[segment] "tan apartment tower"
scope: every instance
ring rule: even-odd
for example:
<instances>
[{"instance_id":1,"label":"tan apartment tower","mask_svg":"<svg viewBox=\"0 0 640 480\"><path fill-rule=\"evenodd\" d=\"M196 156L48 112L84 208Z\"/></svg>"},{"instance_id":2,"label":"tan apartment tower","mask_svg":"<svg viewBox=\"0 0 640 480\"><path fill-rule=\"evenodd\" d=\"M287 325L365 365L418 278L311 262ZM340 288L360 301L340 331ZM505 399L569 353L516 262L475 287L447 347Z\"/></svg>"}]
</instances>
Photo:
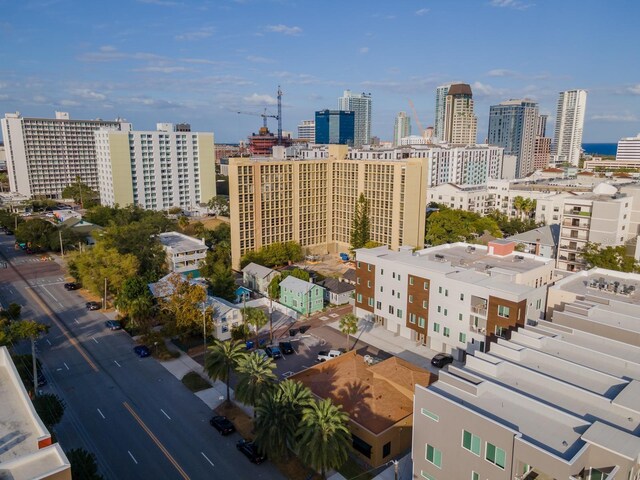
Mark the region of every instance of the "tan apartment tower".
<instances>
[{"instance_id":1,"label":"tan apartment tower","mask_svg":"<svg viewBox=\"0 0 640 480\"><path fill-rule=\"evenodd\" d=\"M453 144L473 145L477 143L477 118L474 114L474 104L470 85L466 84L454 84L449 87L445 100L445 112L443 141Z\"/></svg>"}]
</instances>

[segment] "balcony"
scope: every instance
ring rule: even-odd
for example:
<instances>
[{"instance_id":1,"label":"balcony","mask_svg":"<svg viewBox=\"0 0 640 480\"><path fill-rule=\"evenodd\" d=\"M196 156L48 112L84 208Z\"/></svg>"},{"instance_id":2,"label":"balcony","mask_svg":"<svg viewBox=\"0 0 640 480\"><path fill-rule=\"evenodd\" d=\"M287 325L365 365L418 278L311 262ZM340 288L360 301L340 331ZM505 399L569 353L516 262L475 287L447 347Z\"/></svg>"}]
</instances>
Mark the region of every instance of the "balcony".
<instances>
[{"instance_id":1,"label":"balcony","mask_svg":"<svg viewBox=\"0 0 640 480\"><path fill-rule=\"evenodd\" d=\"M469 327L472 332L486 335L487 320L471 314L470 318L470 322Z\"/></svg>"},{"instance_id":2,"label":"balcony","mask_svg":"<svg viewBox=\"0 0 640 480\"><path fill-rule=\"evenodd\" d=\"M588 211L573 209L565 209L563 213L565 214L563 215L576 216L587 217L591 217L591 213L592 212Z\"/></svg>"},{"instance_id":3,"label":"balcony","mask_svg":"<svg viewBox=\"0 0 640 480\"><path fill-rule=\"evenodd\" d=\"M566 250L570 251L579 252L582 250L582 247L577 245L566 244L562 244L558 247L562 250Z\"/></svg>"},{"instance_id":4,"label":"balcony","mask_svg":"<svg viewBox=\"0 0 640 480\"><path fill-rule=\"evenodd\" d=\"M577 222L573 219L567 219L563 221L562 225L566 227L568 227L580 229L589 229L590 225L588 222L577 221Z\"/></svg>"}]
</instances>

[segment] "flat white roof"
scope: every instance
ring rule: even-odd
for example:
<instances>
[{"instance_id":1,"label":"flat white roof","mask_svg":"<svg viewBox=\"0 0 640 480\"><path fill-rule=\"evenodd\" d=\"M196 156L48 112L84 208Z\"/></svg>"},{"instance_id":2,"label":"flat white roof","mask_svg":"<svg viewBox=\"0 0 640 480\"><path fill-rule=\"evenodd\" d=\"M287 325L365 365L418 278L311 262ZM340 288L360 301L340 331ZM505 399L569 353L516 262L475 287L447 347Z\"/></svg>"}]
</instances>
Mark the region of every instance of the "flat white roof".
<instances>
[{"instance_id":1,"label":"flat white roof","mask_svg":"<svg viewBox=\"0 0 640 480\"><path fill-rule=\"evenodd\" d=\"M550 291L559 290L585 296L586 301L590 298L599 301L603 309L608 305L616 305L616 311L620 311L619 304L625 304L633 306L640 306L640 274L621 272L599 268L594 268L589 270L576 273L557 282L550 287Z\"/></svg>"},{"instance_id":2,"label":"flat white roof","mask_svg":"<svg viewBox=\"0 0 640 480\"><path fill-rule=\"evenodd\" d=\"M206 250L207 248L203 241L177 232L167 232L158 234L158 238L162 245L173 253L182 253L201 250Z\"/></svg>"}]
</instances>

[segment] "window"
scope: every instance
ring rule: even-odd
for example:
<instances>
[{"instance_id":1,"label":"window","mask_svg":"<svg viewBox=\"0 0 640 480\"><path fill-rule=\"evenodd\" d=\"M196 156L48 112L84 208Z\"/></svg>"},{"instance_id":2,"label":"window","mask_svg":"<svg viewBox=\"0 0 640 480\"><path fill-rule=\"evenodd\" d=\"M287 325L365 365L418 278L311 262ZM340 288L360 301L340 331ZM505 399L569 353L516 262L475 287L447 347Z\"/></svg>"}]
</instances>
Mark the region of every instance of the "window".
<instances>
[{"instance_id":1,"label":"window","mask_svg":"<svg viewBox=\"0 0 640 480\"><path fill-rule=\"evenodd\" d=\"M422 305L423 308L426 309L428 308L428 302L425 300L423 300Z\"/></svg>"},{"instance_id":2,"label":"window","mask_svg":"<svg viewBox=\"0 0 640 480\"><path fill-rule=\"evenodd\" d=\"M352 434L352 445L354 449L368 458L371 458L371 453L372 447L366 442L357 436Z\"/></svg>"},{"instance_id":3,"label":"window","mask_svg":"<svg viewBox=\"0 0 640 480\"><path fill-rule=\"evenodd\" d=\"M541 299L537 299L539 300L536 300L536 309L540 309L541 307Z\"/></svg>"},{"instance_id":4,"label":"window","mask_svg":"<svg viewBox=\"0 0 640 480\"><path fill-rule=\"evenodd\" d=\"M394 307L391 305L390 304L388 311L389 309L389 313L392 314L394 313Z\"/></svg>"},{"instance_id":5,"label":"window","mask_svg":"<svg viewBox=\"0 0 640 480\"><path fill-rule=\"evenodd\" d=\"M464 301L464 295L462 292L460 295L460 300L463 301Z\"/></svg>"},{"instance_id":6,"label":"window","mask_svg":"<svg viewBox=\"0 0 640 480\"><path fill-rule=\"evenodd\" d=\"M369 263L367 266L367 269L370 273L371 269L371 265Z\"/></svg>"},{"instance_id":7,"label":"window","mask_svg":"<svg viewBox=\"0 0 640 480\"><path fill-rule=\"evenodd\" d=\"M439 421L439 416L436 414L424 408L421 408L421 413L427 417L437 422Z\"/></svg>"},{"instance_id":8,"label":"window","mask_svg":"<svg viewBox=\"0 0 640 480\"><path fill-rule=\"evenodd\" d=\"M434 322L433 326L433 330L434 332L439 333L440 329L440 325L439 324Z\"/></svg>"},{"instance_id":9,"label":"window","mask_svg":"<svg viewBox=\"0 0 640 480\"><path fill-rule=\"evenodd\" d=\"M446 298L448 295L448 289L445 289L444 294Z\"/></svg>"},{"instance_id":10,"label":"window","mask_svg":"<svg viewBox=\"0 0 640 480\"><path fill-rule=\"evenodd\" d=\"M505 318L509 318L510 316L510 308L505 306L499 305L498 308L498 316Z\"/></svg>"},{"instance_id":11,"label":"window","mask_svg":"<svg viewBox=\"0 0 640 480\"><path fill-rule=\"evenodd\" d=\"M383 447L382 452L382 457L384 458L391 454L391 442L387 442Z\"/></svg>"},{"instance_id":12,"label":"window","mask_svg":"<svg viewBox=\"0 0 640 480\"><path fill-rule=\"evenodd\" d=\"M400 282L401 278L401 276L399 273L398 275L398 279Z\"/></svg>"},{"instance_id":13,"label":"window","mask_svg":"<svg viewBox=\"0 0 640 480\"><path fill-rule=\"evenodd\" d=\"M423 478L427 480L436 480L435 477L432 476L425 472L421 470L421 472L420 473Z\"/></svg>"},{"instance_id":14,"label":"window","mask_svg":"<svg viewBox=\"0 0 640 480\"><path fill-rule=\"evenodd\" d=\"M409 279L409 285L414 285L414 278L410 276Z\"/></svg>"},{"instance_id":15,"label":"window","mask_svg":"<svg viewBox=\"0 0 640 480\"><path fill-rule=\"evenodd\" d=\"M592 468L590 470L589 480L603 480L607 478L603 472L599 470Z\"/></svg>"},{"instance_id":16,"label":"window","mask_svg":"<svg viewBox=\"0 0 640 480\"><path fill-rule=\"evenodd\" d=\"M450 337L450 329L448 327L444 327L443 331L443 335L446 337Z\"/></svg>"},{"instance_id":17,"label":"window","mask_svg":"<svg viewBox=\"0 0 640 480\"><path fill-rule=\"evenodd\" d=\"M446 309L444 309L444 316L447 316L448 314L448 310Z\"/></svg>"},{"instance_id":18,"label":"window","mask_svg":"<svg viewBox=\"0 0 640 480\"><path fill-rule=\"evenodd\" d=\"M441 451L431 445L427 444L426 447L426 453L425 457L427 461L428 461L440 469L441 467L442 454Z\"/></svg>"},{"instance_id":19,"label":"window","mask_svg":"<svg viewBox=\"0 0 640 480\"><path fill-rule=\"evenodd\" d=\"M459 321L462 321L463 320L463 316L460 312L458 316Z\"/></svg>"},{"instance_id":20,"label":"window","mask_svg":"<svg viewBox=\"0 0 640 480\"><path fill-rule=\"evenodd\" d=\"M428 290L428 283L426 280L424 283L423 289L424 287L424 290Z\"/></svg>"},{"instance_id":21,"label":"window","mask_svg":"<svg viewBox=\"0 0 640 480\"><path fill-rule=\"evenodd\" d=\"M505 464L505 451L499 448L488 442L487 441L486 448L485 459L489 462L494 464L500 468L504 470Z\"/></svg>"},{"instance_id":22,"label":"window","mask_svg":"<svg viewBox=\"0 0 640 480\"><path fill-rule=\"evenodd\" d=\"M396 277L396 275L394 271L392 274L393 279L397 278Z\"/></svg>"},{"instance_id":23,"label":"window","mask_svg":"<svg viewBox=\"0 0 640 480\"><path fill-rule=\"evenodd\" d=\"M423 317L419 317L418 324L418 325L420 328L424 328L425 326L425 319Z\"/></svg>"},{"instance_id":24,"label":"window","mask_svg":"<svg viewBox=\"0 0 640 480\"><path fill-rule=\"evenodd\" d=\"M373 298L369 298L368 301L368 305L371 307L375 306L374 305L374 300Z\"/></svg>"},{"instance_id":25,"label":"window","mask_svg":"<svg viewBox=\"0 0 640 480\"><path fill-rule=\"evenodd\" d=\"M361 262L359 261L357 261L357 268L361 268Z\"/></svg>"},{"instance_id":26,"label":"window","mask_svg":"<svg viewBox=\"0 0 640 480\"><path fill-rule=\"evenodd\" d=\"M361 284L360 277L357 277L357 284L360 285Z\"/></svg>"},{"instance_id":27,"label":"window","mask_svg":"<svg viewBox=\"0 0 640 480\"><path fill-rule=\"evenodd\" d=\"M408 297L409 303L413 303L413 295L409 295Z\"/></svg>"},{"instance_id":28,"label":"window","mask_svg":"<svg viewBox=\"0 0 640 480\"><path fill-rule=\"evenodd\" d=\"M362 294L357 294L357 301L358 303L362 303Z\"/></svg>"},{"instance_id":29,"label":"window","mask_svg":"<svg viewBox=\"0 0 640 480\"><path fill-rule=\"evenodd\" d=\"M369 279L367 282L367 287L370 288L371 288L371 282Z\"/></svg>"},{"instance_id":30,"label":"window","mask_svg":"<svg viewBox=\"0 0 640 480\"><path fill-rule=\"evenodd\" d=\"M382 307L382 305L380 301L377 301L376 303L376 307L377 309L381 309Z\"/></svg>"},{"instance_id":31,"label":"window","mask_svg":"<svg viewBox=\"0 0 640 480\"><path fill-rule=\"evenodd\" d=\"M443 290L442 288L441 285L438 289L438 291L441 295Z\"/></svg>"},{"instance_id":32,"label":"window","mask_svg":"<svg viewBox=\"0 0 640 480\"><path fill-rule=\"evenodd\" d=\"M398 318L402 318L402 310L400 309L398 309L396 314Z\"/></svg>"},{"instance_id":33,"label":"window","mask_svg":"<svg viewBox=\"0 0 640 480\"><path fill-rule=\"evenodd\" d=\"M462 447L480 457L481 438L463 429L462 436Z\"/></svg>"},{"instance_id":34,"label":"window","mask_svg":"<svg viewBox=\"0 0 640 480\"><path fill-rule=\"evenodd\" d=\"M479 480L479 474L477 472L473 471L472 470L471 476L471 480Z\"/></svg>"},{"instance_id":35,"label":"window","mask_svg":"<svg viewBox=\"0 0 640 480\"><path fill-rule=\"evenodd\" d=\"M459 333L459 341L462 343L466 343L466 334L464 333Z\"/></svg>"},{"instance_id":36,"label":"window","mask_svg":"<svg viewBox=\"0 0 640 480\"><path fill-rule=\"evenodd\" d=\"M437 312L440 313L441 313L442 309L442 307L440 306L437 307Z\"/></svg>"},{"instance_id":37,"label":"window","mask_svg":"<svg viewBox=\"0 0 640 480\"><path fill-rule=\"evenodd\" d=\"M416 315L412 313L410 313L409 318L410 323L415 324L416 322Z\"/></svg>"}]
</instances>

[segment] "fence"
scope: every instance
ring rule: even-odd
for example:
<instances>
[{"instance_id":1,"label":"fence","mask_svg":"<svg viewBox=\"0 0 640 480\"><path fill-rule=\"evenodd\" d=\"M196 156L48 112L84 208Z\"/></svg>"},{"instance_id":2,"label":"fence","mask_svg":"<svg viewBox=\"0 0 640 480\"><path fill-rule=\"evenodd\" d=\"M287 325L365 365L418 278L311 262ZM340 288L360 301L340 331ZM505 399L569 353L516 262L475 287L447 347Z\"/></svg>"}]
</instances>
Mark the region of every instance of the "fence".
<instances>
[{"instance_id":1,"label":"fence","mask_svg":"<svg viewBox=\"0 0 640 480\"><path fill-rule=\"evenodd\" d=\"M273 310L278 311L284 314L297 320L299 316L299 313L292 309L273 300ZM261 298L249 301L240 305L241 308L245 306L248 307L252 307L256 308L263 307L269 308L271 301L267 298L263 297Z\"/></svg>"}]
</instances>

